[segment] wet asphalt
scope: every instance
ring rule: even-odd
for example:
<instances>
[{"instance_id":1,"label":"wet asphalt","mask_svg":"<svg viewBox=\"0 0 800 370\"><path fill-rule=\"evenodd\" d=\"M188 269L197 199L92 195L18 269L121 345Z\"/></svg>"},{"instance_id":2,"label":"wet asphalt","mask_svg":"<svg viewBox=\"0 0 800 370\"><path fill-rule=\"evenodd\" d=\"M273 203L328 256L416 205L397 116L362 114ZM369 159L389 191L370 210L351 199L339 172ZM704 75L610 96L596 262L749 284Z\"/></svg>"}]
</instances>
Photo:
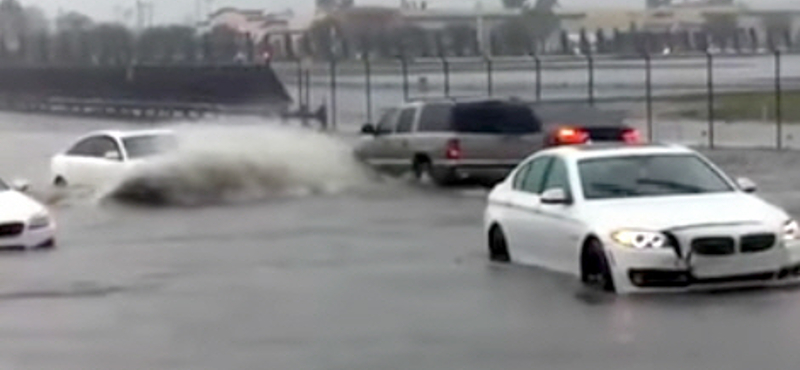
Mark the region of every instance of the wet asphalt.
<instances>
[{"instance_id":1,"label":"wet asphalt","mask_svg":"<svg viewBox=\"0 0 800 370\"><path fill-rule=\"evenodd\" d=\"M493 265L486 261L481 231L484 191L473 189L440 190L396 180L332 194L269 198L244 203L186 207L139 207L75 197L52 204L60 226L58 250L42 253L0 254L0 369L342 369L588 369L791 369L800 362L800 288L790 288L681 295L616 297L585 290L573 278L527 267ZM46 193L48 156L88 129L126 124L82 119L2 114L0 118L0 172L7 178L18 176L32 179L39 193ZM800 214L800 197L795 189L800 180L800 154L728 150L710 154L732 174L749 176L761 183L764 196Z\"/></svg>"}]
</instances>

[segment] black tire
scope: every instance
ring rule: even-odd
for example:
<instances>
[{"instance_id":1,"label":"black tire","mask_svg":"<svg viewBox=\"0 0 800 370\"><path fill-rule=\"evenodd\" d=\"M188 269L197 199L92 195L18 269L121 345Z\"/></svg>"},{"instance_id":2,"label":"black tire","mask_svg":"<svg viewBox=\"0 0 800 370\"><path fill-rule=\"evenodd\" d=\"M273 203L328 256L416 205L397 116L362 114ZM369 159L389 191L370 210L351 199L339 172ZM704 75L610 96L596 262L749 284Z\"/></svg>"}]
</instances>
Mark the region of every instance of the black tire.
<instances>
[{"instance_id":1,"label":"black tire","mask_svg":"<svg viewBox=\"0 0 800 370\"><path fill-rule=\"evenodd\" d=\"M429 159L424 157L416 157L413 162L412 167L414 178L418 181L422 181L426 175L432 179L431 173L432 169L431 163Z\"/></svg>"},{"instance_id":2,"label":"black tire","mask_svg":"<svg viewBox=\"0 0 800 370\"><path fill-rule=\"evenodd\" d=\"M456 184L455 175L450 171L446 171L444 174L434 170L431 161L427 157L419 156L414 159L412 166L413 174L415 179L420 182L423 182L426 177L434 184L441 187L449 186Z\"/></svg>"},{"instance_id":3,"label":"black tire","mask_svg":"<svg viewBox=\"0 0 800 370\"><path fill-rule=\"evenodd\" d=\"M488 243L489 259L494 262L505 263L511 262L511 258L506 239L502 230L499 226L495 225L490 230L488 237Z\"/></svg>"},{"instance_id":4,"label":"black tire","mask_svg":"<svg viewBox=\"0 0 800 370\"><path fill-rule=\"evenodd\" d=\"M615 284L611 273L611 269L602 244L598 239L592 238L585 243L581 257L581 280L585 285L598 288L606 292L616 292Z\"/></svg>"},{"instance_id":5,"label":"black tire","mask_svg":"<svg viewBox=\"0 0 800 370\"><path fill-rule=\"evenodd\" d=\"M59 188L63 188L67 186L68 184L66 180L61 176L58 176L54 179L53 184L53 185Z\"/></svg>"}]
</instances>

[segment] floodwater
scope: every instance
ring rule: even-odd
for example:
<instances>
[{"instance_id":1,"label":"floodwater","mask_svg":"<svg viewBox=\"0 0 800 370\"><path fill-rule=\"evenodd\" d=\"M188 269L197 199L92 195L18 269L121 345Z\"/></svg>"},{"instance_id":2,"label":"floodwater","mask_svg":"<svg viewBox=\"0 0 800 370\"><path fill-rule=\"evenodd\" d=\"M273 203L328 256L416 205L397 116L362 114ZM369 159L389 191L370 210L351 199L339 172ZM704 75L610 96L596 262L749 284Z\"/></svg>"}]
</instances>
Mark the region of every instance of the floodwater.
<instances>
[{"instance_id":1,"label":"floodwater","mask_svg":"<svg viewBox=\"0 0 800 370\"><path fill-rule=\"evenodd\" d=\"M154 178L148 189L170 201L129 203L95 195L65 194L51 204L60 226L59 249L44 253L0 254L0 368L7 369L432 369L670 369L790 369L800 362L800 289L755 290L723 293L659 296L615 297L584 290L573 278L526 267L498 266L486 262L481 227L485 192L471 189L442 190L376 177L345 155L348 141L250 120L226 119L180 130L189 143L206 143L183 153L182 160L154 165L148 172L132 174L125 186ZM78 135L97 128L132 127L123 123L60 117L0 114L0 172L6 178L23 177L33 180L36 195L49 199L47 159ZM762 183L765 196L800 214L797 185L800 153L727 151L711 153L732 174L749 176ZM220 185L206 186L204 181L221 175L230 177ZM188 202L178 194L186 190L195 192ZM214 155L219 162L200 161Z\"/></svg>"}]
</instances>

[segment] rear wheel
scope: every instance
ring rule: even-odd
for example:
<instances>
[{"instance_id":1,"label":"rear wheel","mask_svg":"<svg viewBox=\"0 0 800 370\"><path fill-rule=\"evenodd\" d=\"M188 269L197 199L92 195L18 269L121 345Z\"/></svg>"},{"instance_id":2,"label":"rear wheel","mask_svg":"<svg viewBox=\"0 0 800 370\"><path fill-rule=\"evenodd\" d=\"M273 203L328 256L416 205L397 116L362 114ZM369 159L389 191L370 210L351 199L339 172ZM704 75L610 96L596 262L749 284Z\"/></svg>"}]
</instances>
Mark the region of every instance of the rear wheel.
<instances>
[{"instance_id":1,"label":"rear wheel","mask_svg":"<svg viewBox=\"0 0 800 370\"><path fill-rule=\"evenodd\" d=\"M509 263L511 260L506 239L502 229L496 225L491 228L489 235L489 259L494 262Z\"/></svg>"},{"instance_id":2,"label":"rear wheel","mask_svg":"<svg viewBox=\"0 0 800 370\"><path fill-rule=\"evenodd\" d=\"M68 184L66 180L61 176L58 176L54 179L53 184L55 186L61 188L66 187Z\"/></svg>"},{"instance_id":3,"label":"rear wheel","mask_svg":"<svg viewBox=\"0 0 800 370\"><path fill-rule=\"evenodd\" d=\"M607 292L615 292L616 290L611 272L611 268L605 253L602 243L597 238L592 238L587 241L583 249L581 257L581 279L583 283L588 286L595 287Z\"/></svg>"},{"instance_id":4,"label":"rear wheel","mask_svg":"<svg viewBox=\"0 0 800 370\"><path fill-rule=\"evenodd\" d=\"M412 165L413 174L415 179L420 182L430 182L439 186L448 186L456 183L456 179L454 174L449 170L442 172L434 170L430 159L424 156L416 156Z\"/></svg>"}]
</instances>

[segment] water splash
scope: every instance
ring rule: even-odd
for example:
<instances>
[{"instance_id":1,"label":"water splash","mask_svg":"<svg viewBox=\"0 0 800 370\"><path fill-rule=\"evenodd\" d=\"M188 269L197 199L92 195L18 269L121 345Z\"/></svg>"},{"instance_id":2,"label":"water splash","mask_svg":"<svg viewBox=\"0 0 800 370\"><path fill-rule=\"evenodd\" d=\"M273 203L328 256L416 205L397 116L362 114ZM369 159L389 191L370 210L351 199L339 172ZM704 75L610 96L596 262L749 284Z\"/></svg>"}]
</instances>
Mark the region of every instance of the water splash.
<instances>
[{"instance_id":1,"label":"water splash","mask_svg":"<svg viewBox=\"0 0 800 370\"><path fill-rule=\"evenodd\" d=\"M200 126L175 128L180 144L179 150L169 155L143 163L129 171L107 191L103 192L102 198L132 203L158 205L203 205L236 202L246 202L279 196L303 196L313 194L331 194L374 184L375 176L354 158L351 146L332 136L310 130L270 124L243 126Z\"/></svg>"}]
</instances>

